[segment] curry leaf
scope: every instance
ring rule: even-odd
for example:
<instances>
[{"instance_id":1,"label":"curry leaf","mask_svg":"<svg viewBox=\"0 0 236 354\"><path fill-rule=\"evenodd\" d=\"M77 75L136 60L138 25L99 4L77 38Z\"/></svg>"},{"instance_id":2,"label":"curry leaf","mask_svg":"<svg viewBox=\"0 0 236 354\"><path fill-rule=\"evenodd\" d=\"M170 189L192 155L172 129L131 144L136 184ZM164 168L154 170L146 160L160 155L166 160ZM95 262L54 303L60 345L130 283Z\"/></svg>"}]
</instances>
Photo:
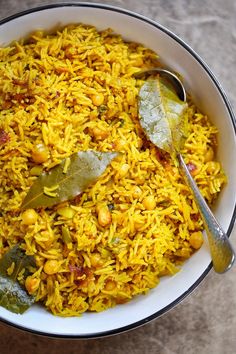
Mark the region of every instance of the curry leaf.
<instances>
[{"instance_id":1,"label":"curry leaf","mask_svg":"<svg viewBox=\"0 0 236 354\"><path fill-rule=\"evenodd\" d=\"M187 117L186 113L187 104L179 99L176 93L159 77L155 80L149 80L144 83L139 92L139 105L140 123L150 141L154 143L158 147L174 156L176 150L178 153L187 134Z\"/></svg>"},{"instance_id":2,"label":"curry leaf","mask_svg":"<svg viewBox=\"0 0 236 354\"><path fill-rule=\"evenodd\" d=\"M29 274L32 267L35 267L35 262L34 257L26 255L18 244L11 249L1 258L0 263L0 306L5 308L12 312L17 313L22 313L26 311L34 302L34 298L28 294L24 288L18 283L17 277L22 269L24 269L24 275L25 277ZM9 275L8 270L14 263L14 267Z\"/></svg>"},{"instance_id":3,"label":"curry leaf","mask_svg":"<svg viewBox=\"0 0 236 354\"><path fill-rule=\"evenodd\" d=\"M42 173L33 184L22 204L22 209L44 207L50 207L64 201L72 199L81 193L91 184L95 182L104 171L113 158L119 155L117 152L98 152L90 150L88 151L83 151L75 153L68 158L63 160L60 164L51 169L48 173ZM67 168L64 167L68 164Z\"/></svg>"}]
</instances>

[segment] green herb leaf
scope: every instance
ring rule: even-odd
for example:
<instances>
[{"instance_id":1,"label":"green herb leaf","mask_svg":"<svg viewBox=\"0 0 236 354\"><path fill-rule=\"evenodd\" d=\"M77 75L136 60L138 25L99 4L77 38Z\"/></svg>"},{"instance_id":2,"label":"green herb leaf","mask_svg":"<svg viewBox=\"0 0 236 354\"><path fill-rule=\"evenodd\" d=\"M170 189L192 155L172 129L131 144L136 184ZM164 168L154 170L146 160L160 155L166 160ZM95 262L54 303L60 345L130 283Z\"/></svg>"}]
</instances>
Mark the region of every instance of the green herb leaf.
<instances>
[{"instance_id":1,"label":"green herb leaf","mask_svg":"<svg viewBox=\"0 0 236 354\"><path fill-rule=\"evenodd\" d=\"M155 80L149 80L144 83L139 92L139 105L140 123L150 141L154 143L156 146L173 155L180 150L183 142L187 134L187 117L186 113L187 104L179 99L177 95L168 85L165 81L159 77Z\"/></svg>"},{"instance_id":2,"label":"green herb leaf","mask_svg":"<svg viewBox=\"0 0 236 354\"><path fill-rule=\"evenodd\" d=\"M117 157L119 153L113 152L98 152L90 150L88 151L83 151L75 153L70 157L70 162L65 173L65 165L68 161L68 159L64 159L60 164L51 169L48 173L44 173L39 176L30 189L22 205L22 209L44 207L50 207L64 201L69 200L75 197L85 190L89 185L95 182L104 171L113 158Z\"/></svg>"},{"instance_id":3,"label":"green herb leaf","mask_svg":"<svg viewBox=\"0 0 236 354\"><path fill-rule=\"evenodd\" d=\"M27 310L34 302L34 298L27 293L25 289L21 286L17 280L18 275L22 269L25 269L24 275L25 277L30 273L30 269L35 266L35 262L34 257L26 255L24 251L17 244L5 254L0 261L0 306L5 308L12 312L21 314ZM7 271L10 267L14 262L14 267L13 272L9 275Z\"/></svg>"},{"instance_id":4,"label":"green herb leaf","mask_svg":"<svg viewBox=\"0 0 236 354\"><path fill-rule=\"evenodd\" d=\"M106 105L102 105L98 107L98 112L101 114L105 113L107 110L108 109Z\"/></svg>"}]
</instances>

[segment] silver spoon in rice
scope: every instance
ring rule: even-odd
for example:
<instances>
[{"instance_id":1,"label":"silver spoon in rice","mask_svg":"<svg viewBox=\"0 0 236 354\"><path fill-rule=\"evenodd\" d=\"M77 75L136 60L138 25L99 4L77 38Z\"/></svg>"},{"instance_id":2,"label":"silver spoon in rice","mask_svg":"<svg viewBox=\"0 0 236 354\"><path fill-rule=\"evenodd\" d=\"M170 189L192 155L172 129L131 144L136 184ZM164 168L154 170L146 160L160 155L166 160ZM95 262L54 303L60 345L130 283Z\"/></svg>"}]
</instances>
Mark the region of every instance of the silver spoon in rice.
<instances>
[{"instance_id":1,"label":"silver spoon in rice","mask_svg":"<svg viewBox=\"0 0 236 354\"><path fill-rule=\"evenodd\" d=\"M180 169L188 187L191 189L193 196L195 202L201 215L208 239L213 266L214 270L218 273L223 273L229 270L233 265L235 258L235 253L228 237L215 217L207 204L188 169L181 154L179 152L177 156L179 163ZM151 68L153 69L144 70L139 72L134 75L137 78L141 77L145 75L150 75L156 73L166 78L172 85L180 99L185 102L186 100L186 91L180 79L173 73L168 70L160 68Z\"/></svg>"},{"instance_id":2,"label":"silver spoon in rice","mask_svg":"<svg viewBox=\"0 0 236 354\"><path fill-rule=\"evenodd\" d=\"M178 77L178 76L168 70L160 68L150 68L152 69L142 70L134 74L134 77L137 78L150 75L157 73L158 73L163 77L164 77L170 81L177 94L180 100L184 101L185 102L187 98L185 89L181 81Z\"/></svg>"}]
</instances>

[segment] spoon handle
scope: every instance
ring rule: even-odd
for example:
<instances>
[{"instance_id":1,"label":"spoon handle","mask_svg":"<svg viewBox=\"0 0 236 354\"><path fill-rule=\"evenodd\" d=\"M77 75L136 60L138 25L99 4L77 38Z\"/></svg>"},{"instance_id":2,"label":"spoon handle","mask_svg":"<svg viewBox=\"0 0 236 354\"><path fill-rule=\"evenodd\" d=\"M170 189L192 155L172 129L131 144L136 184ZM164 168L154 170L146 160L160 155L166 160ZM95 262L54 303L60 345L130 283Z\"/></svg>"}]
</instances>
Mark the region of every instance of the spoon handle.
<instances>
[{"instance_id":1,"label":"spoon handle","mask_svg":"<svg viewBox=\"0 0 236 354\"><path fill-rule=\"evenodd\" d=\"M183 158L181 154L178 154L178 158L180 165L181 170L187 184L191 190L193 194L194 200L197 206L202 218L203 222L208 238L210 249L214 270L218 273L223 273L230 269L234 263L235 257L235 253L226 233L225 233L220 225L214 216L200 192L185 163Z\"/></svg>"}]
</instances>

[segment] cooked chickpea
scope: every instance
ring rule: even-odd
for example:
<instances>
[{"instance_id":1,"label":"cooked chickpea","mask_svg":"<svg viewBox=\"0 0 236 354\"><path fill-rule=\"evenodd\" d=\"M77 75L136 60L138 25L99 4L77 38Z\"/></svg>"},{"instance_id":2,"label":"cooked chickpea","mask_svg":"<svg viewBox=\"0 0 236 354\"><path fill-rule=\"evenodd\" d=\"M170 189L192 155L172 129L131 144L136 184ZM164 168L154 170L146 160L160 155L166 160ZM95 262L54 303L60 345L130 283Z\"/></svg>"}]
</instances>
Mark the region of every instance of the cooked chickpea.
<instances>
[{"instance_id":1,"label":"cooked chickpea","mask_svg":"<svg viewBox=\"0 0 236 354\"><path fill-rule=\"evenodd\" d=\"M45 273L49 275L51 275L57 273L59 268L59 264L57 260L47 260L45 264L44 263L44 268L43 268Z\"/></svg>"},{"instance_id":2,"label":"cooked chickpea","mask_svg":"<svg viewBox=\"0 0 236 354\"><path fill-rule=\"evenodd\" d=\"M103 104L104 100L104 95L102 93L98 93L92 96L92 101L95 106L99 106Z\"/></svg>"},{"instance_id":3,"label":"cooked chickpea","mask_svg":"<svg viewBox=\"0 0 236 354\"><path fill-rule=\"evenodd\" d=\"M30 175L34 176L38 176L42 173L43 169L43 167L41 166L34 166L30 171Z\"/></svg>"},{"instance_id":4,"label":"cooked chickpea","mask_svg":"<svg viewBox=\"0 0 236 354\"><path fill-rule=\"evenodd\" d=\"M112 219L111 214L107 206L104 206L100 208L98 212L98 221L99 225L103 227L107 226L111 223Z\"/></svg>"},{"instance_id":5,"label":"cooked chickpea","mask_svg":"<svg viewBox=\"0 0 236 354\"><path fill-rule=\"evenodd\" d=\"M137 58L133 61L133 65L139 67L143 66L143 60L140 56L139 58Z\"/></svg>"},{"instance_id":6,"label":"cooked chickpea","mask_svg":"<svg viewBox=\"0 0 236 354\"><path fill-rule=\"evenodd\" d=\"M155 209L156 205L156 203L155 199L153 195L148 195L150 196L145 197L142 202L143 205L146 210L151 210Z\"/></svg>"},{"instance_id":7,"label":"cooked chickpea","mask_svg":"<svg viewBox=\"0 0 236 354\"><path fill-rule=\"evenodd\" d=\"M203 237L202 232L198 231L199 232L194 232L190 235L190 239L189 240L190 244L194 249L198 249L202 246L203 242Z\"/></svg>"},{"instance_id":8,"label":"cooked chickpea","mask_svg":"<svg viewBox=\"0 0 236 354\"><path fill-rule=\"evenodd\" d=\"M25 287L29 294L31 294L35 293L38 288L40 283L40 279L32 277L33 276L28 276L25 281Z\"/></svg>"},{"instance_id":9,"label":"cooked chickpea","mask_svg":"<svg viewBox=\"0 0 236 354\"><path fill-rule=\"evenodd\" d=\"M190 250L187 248L183 248L180 250L180 254L179 255L184 258L187 259L190 257Z\"/></svg>"},{"instance_id":10,"label":"cooked chickpea","mask_svg":"<svg viewBox=\"0 0 236 354\"><path fill-rule=\"evenodd\" d=\"M142 191L140 187L139 186L135 186L133 190L132 194L134 198L138 198L142 195Z\"/></svg>"},{"instance_id":11,"label":"cooked chickpea","mask_svg":"<svg viewBox=\"0 0 236 354\"><path fill-rule=\"evenodd\" d=\"M31 156L34 162L38 164L43 163L47 161L49 157L49 153L48 150L44 144L37 144L32 151L32 152Z\"/></svg>"},{"instance_id":12,"label":"cooked chickpea","mask_svg":"<svg viewBox=\"0 0 236 354\"><path fill-rule=\"evenodd\" d=\"M97 267L101 266L103 262L102 263L101 255L99 253L95 252L96 253L92 253L90 259L91 264L93 267Z\"/></svg>"},{"instance_id":13,"label":"cooked chickpea","mask_svg":"<svg viewBox=\"0 0 236 354\"><path fill-rule=\"evenodd\" d=\"M33 209L28 209L24 211L21 216L23 224L27 225L31 225L35 224L38 218L38 216L37 212Z\"/></svg>"},{"instance_id":14,"label":"cooked chickpea","mask_svg":"<svg viewBox=\"0 0 236 354\"><path fill-rule=\"evenodd\" d=\"M58 209L57 212L59 215L64 217L68 219L72 219L75 213L75 211L70 207L65 207Z\"/></svg>"},{"instance_id":15,"label":"cooked chickpea","mask_svg":"<svg viewBox=\"0 0 236 354\"><path fill-rule=\"evenodd\" d=\"M91 132L93 136L96 140L103 140L107 138L109 134L109 132L105 130L98 128L99 127L94 127L91 131Z\"/></svg>"},{"instance_id":16,"label":"cooked chickpea","mask_svg":"<svg viewBox=\"0 0 236 354\"><path fill-rule=\"evenodd\" d=\"M107 291L111 291L115 290L116 286L117 285L115 281L112 280L108 280L105 285L105 290Z\"/></svg>"},{"instance_id":17,"label":"cooked chickpea","mask_svg":"<svg viewBox=\"0 0 236 354\"><path fill-rule=\"evenodd\" d=\"M194 177L199 173L199 169L197 166L197 168L193 170L190 172L192 176L193 177Z\"/></svg>"},{"instance_id":18,"label":"cooked chickpea","mask_svg":"<svg viewBox=\"0 0 236 354\"><path fill-rule=\"evenodd\" d=\"M118 151L122 151L127 143L124 139L119 139L114 142L115 147Z\"/></svg>"},{"instance_id":19,"label":"cooked chickpea","mask_svg":"<svg viewBox=\"0 0 236 354\"><path fill-rule=\"evenodd\" d=\"M121 177L125 177L125 176L128 172L130 167L128 163L127 165L126 163L122 165L119 170L119 176Z\"/></svg>"},{"instance_id":20,"label":"cooked chickpea","mask_svg":"<svg viewBox=\"0 0 236 354\"><path fill-rule=\"evenodd\" d=\"M213 148L209 146L206 152L204 160L206 161L204 162L208 162L213 160L214 156L214 152Z\"/></svg>"},{"instance_id":21,"label":"cooked chickpea","mask_svg":"<svg viewBox=\"0 0 236 354\"><path fill-rule=\"evenodd\" d=\"M140 230L144 225L144 223L143 222L135 221L134 223L134 227L136 230Z\"/></svg>"}]
</instances>

